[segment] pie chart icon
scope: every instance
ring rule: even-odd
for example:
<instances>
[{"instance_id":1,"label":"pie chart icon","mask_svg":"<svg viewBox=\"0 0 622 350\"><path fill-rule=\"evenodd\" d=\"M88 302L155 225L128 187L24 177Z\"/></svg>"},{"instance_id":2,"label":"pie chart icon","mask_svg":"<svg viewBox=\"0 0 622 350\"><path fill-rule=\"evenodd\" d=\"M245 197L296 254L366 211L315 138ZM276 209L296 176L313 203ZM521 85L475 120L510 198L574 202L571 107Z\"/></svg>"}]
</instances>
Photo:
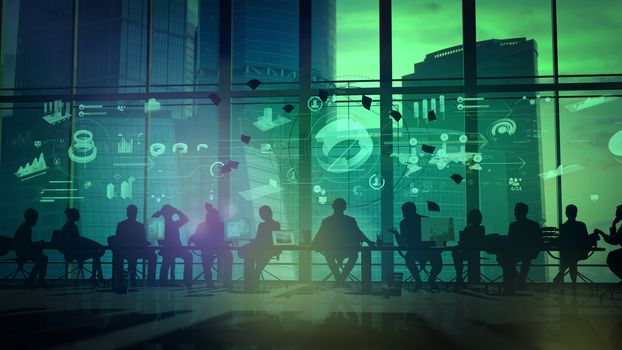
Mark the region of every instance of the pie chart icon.
<instances>
[{"instance_id":1,"label":"pie chart icon","mask_svg":"<svg viewBox=\"0 0 622 350\"><path fill-rule=\"evenodd\" d=\"M611 137L608 144L609 151L616 156L622 156L622 130L620 130Z\"/></svg>"}]
</instances>

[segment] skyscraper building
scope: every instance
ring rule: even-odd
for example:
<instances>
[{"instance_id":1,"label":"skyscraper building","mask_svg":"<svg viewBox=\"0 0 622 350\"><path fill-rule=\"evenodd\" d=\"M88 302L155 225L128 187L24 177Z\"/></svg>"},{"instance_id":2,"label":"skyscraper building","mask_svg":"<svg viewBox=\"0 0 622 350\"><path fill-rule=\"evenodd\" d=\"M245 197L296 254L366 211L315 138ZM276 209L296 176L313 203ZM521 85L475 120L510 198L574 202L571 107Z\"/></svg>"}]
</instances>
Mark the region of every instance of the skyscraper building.
<instances>
[{"instance_id":1,"label":"skyscraper building","mask_svg":"<svg viewBox=\"0 0 622 350\"><path fill-rule=\"evenodd\" d=\"M440 92L437 96L404 95L404 121L412 129L440 128L453 131L456 135L464 134L465 109L473 108L477 109L477 119L479 135L475 135L479 146L479 169L477 173L480 185L480 208L484 215L484 224L489 232L505 234L509 223L514 220L513 203L524 202L530 206L529 218L544 223L543 187L541 151L541 135L538 104L549 101L531 93L523 96L494 94L478 96L478 100L463 100L461 94L444 94ZM494 79L480 79L478 84L493 84L534 83L537 75L537 46L535 41L524 38L499 39L477 42L477 76ZM403 76L403 86L446 85L448 81L420 80L439 78L460 78L463 74L463 57L462 46L457 46L427 54L423 62L415 63L413 73ZM445 205L452 206L464 201L463 195L447 199ZM438 119L434 121L427 121L429 110L434 110ZM436 182L442 182L446 179L440 176ZM538 274L544 275L541 268ZM444 102L441 108L441 96Z\"/></svg>"}]
</instances>

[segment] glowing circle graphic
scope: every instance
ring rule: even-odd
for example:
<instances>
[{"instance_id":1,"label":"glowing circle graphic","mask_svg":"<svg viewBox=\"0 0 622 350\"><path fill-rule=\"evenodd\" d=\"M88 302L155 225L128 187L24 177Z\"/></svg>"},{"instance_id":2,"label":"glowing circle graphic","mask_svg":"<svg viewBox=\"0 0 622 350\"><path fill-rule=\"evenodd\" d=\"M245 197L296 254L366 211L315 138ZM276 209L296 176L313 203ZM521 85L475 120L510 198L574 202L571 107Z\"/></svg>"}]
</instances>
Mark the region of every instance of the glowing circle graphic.
<instances>
[{"instance_id":1,"label":"glowing circle graphic","mask_svg":"<svg viewBox=\"0 0 622 350\"><path fill-rule=\"evenodd\" d=\"M622 156L622 130L621 130L617 132L610 138L608 145L609 151L616 156Z\"/></svg>"},{"instance_id":2,"label":"glowing circle graphic","mask_svg":"<svg viewBox=\"0 0 622 350\"><path fill-rule=\"evenodd\" d=\"M338 118L328 123L318 131L314 138L321 147L321 151L317 153L318 162L322 168L329 172L336 173L346 173L359 168L370 158L373 150L373 141L365 127L355 119L350 117L346 118Z\"/></svg>"}]
</instances>

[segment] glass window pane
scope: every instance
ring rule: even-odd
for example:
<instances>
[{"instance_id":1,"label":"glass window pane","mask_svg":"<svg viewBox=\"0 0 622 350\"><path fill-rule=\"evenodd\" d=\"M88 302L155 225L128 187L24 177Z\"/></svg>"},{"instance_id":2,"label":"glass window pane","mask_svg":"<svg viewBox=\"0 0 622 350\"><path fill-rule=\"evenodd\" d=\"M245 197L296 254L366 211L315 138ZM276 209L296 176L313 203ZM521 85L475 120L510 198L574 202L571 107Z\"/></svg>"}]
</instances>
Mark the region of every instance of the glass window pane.
<instances>
[{"instance_id":1,"label":"glass window pane","mask_svg":"<svg viewBox=\"0 0 622 350\"><path fill-rule=\"evenodd\" d=\"M533 83L535 79L519 79L511 77L528 77L548 75L553 75L552 44L552 30L550 1L534 0L501 3L493 0L478 0L476 5L477 45L477 72L479 77L506 77L510 79L498 80L485 80L480 78L480 84L513 83Z\"/></svg>"},{"instance_id":2,"label":"glass window pane","mask_svg":"<svg viewBox=\"0 0 622 350\"><path fill-rule=\"evenodd\" d=\"M392 31L393 79L408 79L459 78L451 83L462 83L461 78L463 74L462 55L458 53L437 58L441 51L448 51L459 48L462 43L461 1L444 1L418 2L406 0L393 0L392 5ZM427 81L423 84L437 84L433 81ZM447 86L448 81L441 82Z\"/></svg>"},{"instance_id":3,"label":"glass window pane","mask_svg":"<svg viewBox=\"0 0 622 350\"><path fill-rule=\"evenodd\" d=\"M580 74L617 74L622 73L622 57L619 52L622 46L622 38L619 34L622 30L622 19L619 14L622 13L622 2L615 0L605 0L589 2L573 0L571 1L561 1L557 3L558 24L559 70L560 75Z\"/></svg>"},{"instance_id":4,"label":"glass window pane","mask_svg":"<svg viewBox=\"0 0 622 350\"><path fill-rule=\"evenodd\" d=\"M2 87L10 90L4 90L3 95L61 94L68 93L72 84L73 30L73 0L48 1L44 0L25 0L23 1L5 1L2 16Z\"/></svg>"},{"instance_id":5,"label":"glass window pane","mask_svg":"<svg viewBox=\"0 0 622 350\"><path fill-rule=\"evenodd\" d=\"M622 101L619 97L621 91L577 91L562 98L560 111L561 123L561 141L562 169L557 173L550 173L553 175L562 174L563 205L575 204L578 208L578 220L586 222L589 233L597 227L607 233L615 214L616 206L621 204L618 185L622 166L622 125L618 114L622 108ZM609 270L605 269L584 269L580 271L594 280L608 282L617 282L618 280ZM605 261L606 253L596 252L586 263L601 264ZM609 251L620 247L606 244L601 240L598 245L604 247Z\"/></svg>"},{"instance_id":6,"label":"glass window pane","mask_svg":"<svg viewBox=\"0 0 622 350\"><path fill-rule=\"evenodd\" d=\"M232 57L232 69L233 85L235 89L248 90L252 89L245 84L252 79L260 80L259 89L273 89L296 88L298 80L299 64L299 18L298 1L294 0L281 1L261 0L234 0L233 5Z\"/></svg>"},{"instance_id":7,"label":"glass window pane","mask_svg":"<svg viewBox=\"0 0 622 350\"><path fill-rule=\"evenodd\" d=\"M313 1L313 32L313 46L312 59L313 79L318 82L324 80L379 80L379 34L378 3L373 1L339 0ZM363 83L364 86L378 86L378 82Z\"/></svg>"}]
</instances>

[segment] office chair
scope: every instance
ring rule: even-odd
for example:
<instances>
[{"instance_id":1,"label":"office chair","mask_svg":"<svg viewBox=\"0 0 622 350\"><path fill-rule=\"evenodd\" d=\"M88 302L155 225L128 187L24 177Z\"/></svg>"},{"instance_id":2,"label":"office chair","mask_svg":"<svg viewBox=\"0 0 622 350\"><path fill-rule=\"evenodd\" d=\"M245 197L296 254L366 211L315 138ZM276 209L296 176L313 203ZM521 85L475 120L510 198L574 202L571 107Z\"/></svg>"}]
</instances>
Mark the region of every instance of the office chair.
<instances>
[{"instance_id":1,"label":"office chair","mask_svg":"<svg viewBox=\"0 0 622 350\"><path fill-rule=\"evenodd\" d=\"M24 269L24 265L29 260L19 257L14 258L4 259L4 261L14 262L17 264L17 268L3 277L2 280L8 282L9 285L15 280L21 276L25 279L29 278L28 277L28 273ZM14 247L14 242L13 238L4 236L0 236L0 256L8 254Z\"/></svg>"},{"instance_id":2,"label":"office chair","mask_svg":"<svg viewBox=\"0 0 622 350\"><path fill-rule=\"evenodd\" d=\"M64 234L59 230L54 230L52 234L51 243L53 247L63 254L65 262L65 274L58 278L59 281L63 279L67 280L72 273L75 273L75 280L74 289L80 281L84 282L86 278L84 274L85 271L91 274L93 273L84 266L86 260L92 259L94 257L88 253L72 247L68 244L62 236ZM69 271L68 267L73 261L77 261L77 266Z\"/></svg>"}]
</instances>

